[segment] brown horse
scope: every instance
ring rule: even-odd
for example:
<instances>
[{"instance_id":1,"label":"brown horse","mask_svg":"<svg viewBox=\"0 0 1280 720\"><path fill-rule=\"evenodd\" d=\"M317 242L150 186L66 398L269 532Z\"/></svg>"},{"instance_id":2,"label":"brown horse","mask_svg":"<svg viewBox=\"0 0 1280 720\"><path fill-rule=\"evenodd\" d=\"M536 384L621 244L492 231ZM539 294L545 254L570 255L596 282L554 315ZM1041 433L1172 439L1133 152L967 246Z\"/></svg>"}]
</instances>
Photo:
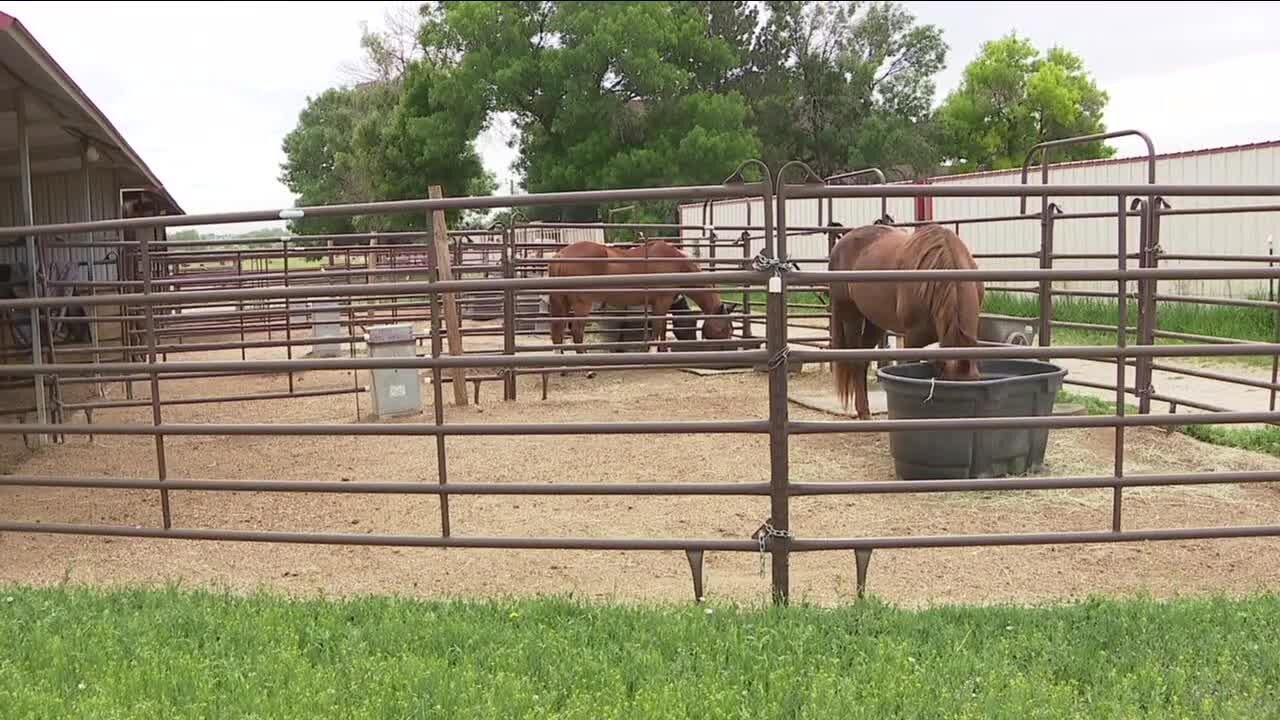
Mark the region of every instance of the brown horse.
<instances>
[{"instance_id":1,"label":"brown horse","mask_svg":"<svg viewBox=\"0 0 1280 720\"><path fill-rule=\"evenodd\" d=\"M664 241L655 240L623 249L588 241L576 242L564 248L548 262L548 276L553 277L571 277L652 273L703 273L681 250ZM593 306L606 301L614 305L646 305L658 316L666 316L679 293L672 289L656 288L652 290L625 292L594 290L574 290L550 293L549 310L554 318L590 316ZM719 294L711 289L691 290L684 293L695 302L704 314L724 315L731 312L731 307L722 302ZM702 337L709 340L723 340L732 336L732 326L729 318L706 318L702 325ZM576 319L569 322L574 344L581 346L584 342L586 320ZM552 320L550 324L552 343L559 346L564 340L565 320ZM654 318L657 340L665 341L667 322L665 317ZM565 259L588 258L602 260L598 262L557 263L556 258ZM647 258L647 262L606 262L611 258Z\"/></svg>"},{"instance_id":2,"label":"brown horse","mask_svg":"<svg viewBox=\"0 0 1280 720\"><path fill-rule=\"evenodd\" d=\"M832 282L831 287L831 348L874 348L883 344L888 330L905 336L905 347L919 348L937 342L943 347L972 347L978 344L979 314L985 291L980 281L929 281L879 282ZM978 269L973 257L956 233L937 225L922 226L913 233L881 224L852 229L838 241L830 253L829 268L837 271ZM836 390L847 410L852 387L859 419L870 419L867 395L867 361L832 363ZM978 363L969 360L935 361L935 373L943 380L979 380Z\"/></svg>"}]
</instances>

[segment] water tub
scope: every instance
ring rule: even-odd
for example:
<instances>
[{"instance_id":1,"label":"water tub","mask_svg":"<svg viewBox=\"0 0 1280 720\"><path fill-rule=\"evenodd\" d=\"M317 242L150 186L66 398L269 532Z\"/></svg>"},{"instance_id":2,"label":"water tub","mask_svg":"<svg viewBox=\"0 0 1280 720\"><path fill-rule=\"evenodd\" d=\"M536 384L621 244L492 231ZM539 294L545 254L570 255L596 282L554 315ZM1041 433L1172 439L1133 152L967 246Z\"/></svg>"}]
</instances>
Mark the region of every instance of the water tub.
<instances>
[{"instance_id":1,"label":"water tub","mask_svg":"<svg viewBox=\"0 0 1280 720\"><path fill-rule=\"evenodd\" d=\"M1053 413L1054 401L1067 373L1065 368L1036 360L991 360L979 362L982 381L934 381L934 366L927 362L900 364L878 369L877 378L886 395L889 419L962 418L1013 416L1047 416ZM905 480L928 479L988 478L1023 474L1039 470L1043 464L1049 428L1008 428L1004 429L895 431L890 434L890 446L898 477Z\"/></svg>"}]
</instances>

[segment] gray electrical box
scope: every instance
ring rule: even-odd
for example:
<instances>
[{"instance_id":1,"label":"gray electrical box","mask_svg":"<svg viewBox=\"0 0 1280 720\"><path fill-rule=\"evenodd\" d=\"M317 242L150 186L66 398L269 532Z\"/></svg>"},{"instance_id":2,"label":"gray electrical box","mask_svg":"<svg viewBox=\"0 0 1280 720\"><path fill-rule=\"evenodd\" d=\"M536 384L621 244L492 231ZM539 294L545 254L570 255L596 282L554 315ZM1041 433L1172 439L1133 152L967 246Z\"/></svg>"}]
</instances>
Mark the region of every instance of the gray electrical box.
<instances>
[{"instance_id":1,"label":"gray electrical box","mask_svg":"<svg viewBox=\"0 0 1280 720\"><path fill-rule=\"evenodd\" d=\"M341 324L339 306L337 302L330 300L319 300L311 304L312 337L318 340L341 337L345 332ZM347 349L347 343L321 341L314 344L311 353L313 357L329 358L342 356Z\"/></svg>"},{"instance_id":2,"label":"gray electrical box","mask_svg":"<svg viewBox=\"0 0 1280 720\"><path fill-rule=\"evenodd\" d=\"M373 369L372 374L372 402L375 415L380 418L418 414L422 412L421 385L417 368L394 368L390 369ZM412 358L416 356L416 345L413 325L408 323L370 327L366 339L370 358Z\"/></svg>"}]
</instances>

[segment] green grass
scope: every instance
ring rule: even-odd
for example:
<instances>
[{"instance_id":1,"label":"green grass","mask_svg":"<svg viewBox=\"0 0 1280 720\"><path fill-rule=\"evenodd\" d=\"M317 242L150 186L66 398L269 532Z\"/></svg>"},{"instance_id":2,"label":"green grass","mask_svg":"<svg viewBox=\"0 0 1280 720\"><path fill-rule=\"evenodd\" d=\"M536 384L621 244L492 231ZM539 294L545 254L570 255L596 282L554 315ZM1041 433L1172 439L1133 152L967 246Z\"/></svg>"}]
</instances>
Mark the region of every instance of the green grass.
<instances>
[{"instance_id":1,"label":"green grass","mask_svg":"<svg viewBox=\"0 0 1280 720\"><path fill-rule=\"evenodd\" d=\"M1157 308L1157 329L1173 332L1271 343L1275 336L1275 313L1266 309L1172 303L1160 303ZM1060 321L1116 326L1118 321L1117 303L1102 299L1067 298L1055 300L1054 319ZM1004 292L988 292L982 309L985 313L1034 318L1039 316L1038 298L1034 295ZM1115 342L1116 332L1076 328L1054 327L1054 345L1109 345ZM822 305L823 301L815 291L787 293L791 304ZM751 291L752 305L763 307L768 296L764 291ZM1138 317L1136 302L1129 302L1127 323L1133 328ZM1228 361L1270 365L1270 358L1234 358ZM739 302L743 293L724 288L723 296L728 300ZM793 307L791 314L822 314L822 310ZM1159 337L1157 344L1177 344L1185 341ZM1136 343L1136 330L1129 330L1129 343Z\"/></svg>"},{"instance_id":2,"label":"green grass","mask_svg":"<svg viewBox=\"0 0 1280 720\"><path fill-rule=\"evenodd\" d=\"M1182 426L1177 430L1196 439L1212 444L1243 449L1280 457L1280 428L1270 425L1257 428L1249 428L1209 425Z\"/></svg>"},{"instance_id":3,"label":"green grass","mask_svg":"<svg viewBox=\"0 0 1280 720\"><path fill-rule=\"evenodd\" d=\"M1244 427L1213 425L1189 425L1174 427L1175 431L1210 444L1247 450L1280 457L1280 427L1268 425L1257 427ZM1060 390L1056 400L1061 403L1073 403L1083 405L1090 415L1113 415L1115 411L1115 403L1099 399L1093 396ZM1136 406L1126 404L1126 413L1137 414Z\"/></svg>"},{"instance_id":4,"label":"green grass","mask_svg":"<svg viewBox=\"0 0 1280 720\"><path fill-rule=\"evenodd\" d=\"M1264 309L1173 303L1160 303L1157 307L1157 328L1164 331L1273 343L1275 335L1275 313ZM1109 325L1116 326L1118 321L1118 306L1114 301L1082 298L1067 298L1055 300L1053 319L1059 321ZM982 312L1023 317L1039 317L1038 297L1029 294L992 292L986 295ZM1115 343L1116 332L1110 331L1054 327L1053 332L1053 345L1110 345ZM1244 364L1254 366L1271 366L1271 357L1214 358L1215 362ZM1128 306L1128 323L1131 328L1137 323L1137 304L1131 301ZM1157 338L1157 344L1186 344L1180 339ZM1129 343L1137 343L1136 332L1132 329L1127 335Z\"/></svg>"},{"instance_id":5,"label":"green grass","mask_svg":"<svg viewBox=\"0 0 1280 720\"><path fill-rule=\"evenodd\" d=\"M1064 403L1077 404L1083 406L1089 415L1114 415L1116 406L1114 402L1103 400L1091 395L1073 392L1065 390L1059 390L1056 400L1057 403ZM1126 414L1135 414L1139 411L1136 406L1126 403Z\"/></svg>"},{"instance_id":6,"label":"green grass","mask_svg":"<svg viewBox=\"0 0 1280 720\"><path fill-rule=\"evenodd\" d=\"M1087 601L1055 607L956 607L905 612L870 600L830 611L795 606L784 611L688 606L663 609L590 606L561 601L447 603L365 598L342 601L293 601L262 595L243 597L202 592L0 588L0 714L7 720L43 718L141 719L226 718L840 718L1177 718L1274 716L1280 706L1280 598L1265 595L1242 599Z\"/></svg>"}]
</instances>

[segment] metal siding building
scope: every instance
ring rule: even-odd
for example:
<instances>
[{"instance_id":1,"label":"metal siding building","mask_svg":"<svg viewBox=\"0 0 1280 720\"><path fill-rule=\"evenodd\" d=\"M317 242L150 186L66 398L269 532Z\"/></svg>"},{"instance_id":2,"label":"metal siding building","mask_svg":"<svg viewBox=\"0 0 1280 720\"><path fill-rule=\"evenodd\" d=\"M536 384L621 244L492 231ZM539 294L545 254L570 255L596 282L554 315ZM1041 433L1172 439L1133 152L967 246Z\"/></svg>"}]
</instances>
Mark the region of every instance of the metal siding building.
<instances>
[{"instance_id":1,"label":"metal siding building","mask_svg":"<svg viewBox=\"0 0 1280 720\"><path fill-rule=\"evenodd\" d=\"M1159 242L1163 252L1171 254L1232 254L1267 255L1272 241L1280 238L1280 214L1260 212L1193 216L1168 215L1161 218ZM1202 150L1156 156L1156 182L1173 184L1272 184L1280 182L1280 140L1248 145ZM1041 230L1036 219L995 223L960 225L960 234L975 253L1039 252ZM1080 162L1050 166L1049 184L1144 184L1147 180L1146 157ZM1054 250L1068 253L1115 253L1118 239L1116 219L1066 219L1054 222ZM1004 198L932 198L932 218L938 221L1017 214L1020 201ZM1160 290L1178 294L1241 297L1266 293L1266 281L1161 281ZM929 184L1019 184L1021 171L1015 170L930 178ZM1231 197L1209 198L1181 197L1168 199L1175 210L1182 209L1270 204L1269 198ZM1064 213L1116 212L1114 198L1050 198ZM1115 267L1114 260L1057 260L1055 268ZM1030 259L982 259L983 267L1038 267L1038 261ZM1062 282L1054 285L1064 289L1114 290L1114 283ZM1127 230L1129 252L1138 250L1138 219L1130 218ZM1190 267L1222 264L1208 261L1161 260L1161 267ZM1027 182L1040 184L1040 169L1034 167ZM1028 199L1028 211L1039 211L1039 199Z\"/></svg>"},{"instance_id":2,"label":"metal siding building","mask_svg":"<svg viewBox=\"0 0 1280 720\"><path fill-rule=\"evenodd\" d=\"M36 224L119 218L122 213L122 196L127 193L144 197L163 214L185 214L160 181L109 120L15 17L0 12L0 136L8 138L0 152L0 224L7 226L23 225L26 218L22 189L24 149L28 159L32 220ZM59 247L59 238L39 238L45 260L81 279L89 279L88 263L96 261L95 280L115 279L115 264L103 264L105 248ZM21 242L0 243L0 263L27 263L26 250ZM85 235L69 235L61 240L89 240ZM108 239L116 233L106 233L92 239Z\"/></svg>"},{"instance_id":3,"label":"metal siding building","mask_svg":"<svg viewBox=\"0 0 1280 720\"><path fill-rule=\"evenodd\" d=\"M1165 254L1267 255L1273 241L1280 241L1280 214L1261 212L1190 216L1166 215L1160 221L1160 244ZM1156 158L1156 182L1174 184L1280 184L1280 142L1276 141L1160 155ZM934 220L939 222L1019 214L1018 198L927 198L918 205L913 198L888 198L886 211L895 221ZM1041 225L1034 219L985 223L960 223L958 232L974 253L1039 253ZM1147 160L1144 156L1051 165L1049 184L1146 184ZM833 219L845 226L869 225L882 215L879 198L840 198L819 210L819 199L789 200L787 221L789 226L824 225ZM1117 220L1111 219L1064 219L1054 223L1054 250L1060 253L1116 253L1118 238ZM761 224L761 200L751 201L749 223L746 200L718 202L705 211L702 203L681 205L678 219L682 224L715 226ZM1178 294L1241 297L1266 294L1267 281L1161 281L1160 291ZM924 184L1004 185L1021 183L1020 169L928 178ZM1209 198L1169 198L1174 210L1182 209L1269 204L1269 198L1231 197ZM808 259L827 257L826 234L797 234L788 237L789 255ZM1115 198L1049 198L1065 213L1116 212ZM987 258L978 260L984 268L1037 268L1039 264L1035 258ZM1114 268L1115 260L1055 260L1054 268ZM1114 282L1057 282L1058 289L1115 291ZM1130 217L1127 229L1128 251L1138 250L1139 221ZM1161 260L1161 267L1190 267L1222 264L1215 261ZM1031 168L1028 183L1040 184L1040 167ZM1040 199L1028 198L1027 211L1039 212ZM758 253L763 245L756 232L749 252ZM685 229L683 236L696 238L701 232ZM819 262L805 262L806 267L816 267ZM728 231L718 230L722 238Z\"/></svg>"}]
</instances>

